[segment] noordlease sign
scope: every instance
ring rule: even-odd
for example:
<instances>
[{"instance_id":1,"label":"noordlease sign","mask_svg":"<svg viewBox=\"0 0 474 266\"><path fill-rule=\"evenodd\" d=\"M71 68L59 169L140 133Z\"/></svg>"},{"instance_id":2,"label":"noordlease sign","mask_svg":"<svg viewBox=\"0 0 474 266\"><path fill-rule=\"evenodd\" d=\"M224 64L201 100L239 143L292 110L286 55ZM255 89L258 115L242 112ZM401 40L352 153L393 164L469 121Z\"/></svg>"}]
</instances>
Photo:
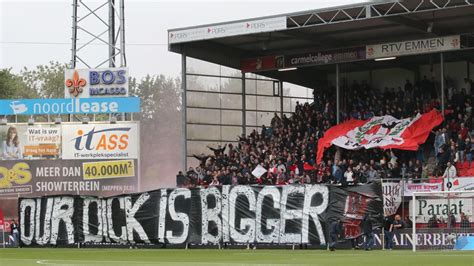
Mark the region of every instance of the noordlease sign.
<instances>
[{"instance_id":1,"label":"noordlease sign","mask_svg":"<svg viewBox=\"0 0 474 266\"><path fill-rule=\"evenodd\" d=\"M366 47L366 55L368 59L375 58L398 56L414 54L438 52L452 50L460 49L460 38L459 34L454 36L438 37L429 39L411 40L401 42L385 43L384 44L368 45Z\"/></svg>"},{"instance_id":2,"label":"noordlease sign","mask_svg":"<svg viewBox=\"0 0 474 266\"><path fill-rule=\"evenodd\" d=\"M43 115L47 114L51 115L58 114L88 114L111 113L127 113L140 112L140 98L136 97L119 97L115 98L97 98L93 99L89 98L63 99L8 99L0 100L0 115Z\"/></svg>"}]
</instances>

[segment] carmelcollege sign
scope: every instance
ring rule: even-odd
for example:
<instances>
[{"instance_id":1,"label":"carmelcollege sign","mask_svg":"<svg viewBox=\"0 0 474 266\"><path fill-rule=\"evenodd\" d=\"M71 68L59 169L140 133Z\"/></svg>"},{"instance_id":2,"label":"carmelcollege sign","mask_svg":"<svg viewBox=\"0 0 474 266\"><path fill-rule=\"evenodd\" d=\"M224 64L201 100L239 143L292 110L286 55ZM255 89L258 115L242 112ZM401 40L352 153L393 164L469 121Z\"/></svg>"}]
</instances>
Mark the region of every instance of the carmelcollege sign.
<instances>
[{"instance_id":1,"label":"carmelcollege sign","mask_svg":"<svg viewBox=\"0 0 474 266\"><path fill-rule=\"evenodd\" d=\"M80 243L99 243L103 244L122 243L139 243L152 245L162 243L175 244L262 243L284 244L309 243L315 245L326 245L328 238L329 223L336 219L344 221L345 233L357 233L360 222L366 213L371 213L375 224L379 224L382 211L381 187L379 183L369 185L345 188L323 185L251 186L242 185L189 189L185 188L163 189L143 193L104 198L81 196L54 196L30 199L21 198L19 202L19 211L22 246L32 246L53 245L64 246Z\"/></svg>"}]
</instances>

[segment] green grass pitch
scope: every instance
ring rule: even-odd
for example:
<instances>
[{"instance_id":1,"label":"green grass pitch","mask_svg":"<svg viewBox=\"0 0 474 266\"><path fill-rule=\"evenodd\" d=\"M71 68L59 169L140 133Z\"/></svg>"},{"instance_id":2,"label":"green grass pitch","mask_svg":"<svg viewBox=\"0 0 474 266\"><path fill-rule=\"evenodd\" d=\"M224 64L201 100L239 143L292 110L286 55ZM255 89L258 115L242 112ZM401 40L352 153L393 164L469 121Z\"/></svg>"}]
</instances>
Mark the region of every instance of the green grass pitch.
<instances>
[{"instance_id":1,"label":"green grass pitch","mask_svg":"<svg viewBox=\"0 0 474 266\"><path fill-rule=\"evenodd\" d=\"M113 265L117 266L126 265L304 265L355 266L359 265L364 266L407 266L411 265L422 266L474 266L474 252L444 251L425 251L417 252L396 250L390 251L375 250L371 251L355 250L339 250L332 252L321 250L268 250L263 249L251 250L225 249L227 250L207 249L192 250L172 249L93 249L29 248L20 249L0 249L0 266L29 265Z\"/></svg>"}]
</instances>

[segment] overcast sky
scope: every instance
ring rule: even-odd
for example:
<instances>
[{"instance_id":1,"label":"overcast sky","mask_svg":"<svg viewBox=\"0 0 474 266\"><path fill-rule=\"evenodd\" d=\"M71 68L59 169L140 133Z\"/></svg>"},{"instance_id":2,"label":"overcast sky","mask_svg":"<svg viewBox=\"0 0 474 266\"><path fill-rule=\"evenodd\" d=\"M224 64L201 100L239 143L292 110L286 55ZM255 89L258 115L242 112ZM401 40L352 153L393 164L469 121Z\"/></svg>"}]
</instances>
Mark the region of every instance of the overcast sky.
<instances>
[{"instance_id":1,"label":"overcast sky","mask_svg":"<svg viewBox=\"0 0 474 266\"><path fill-rule=\"evenodd\" d=\"M226 0L212 1L148 0L125 0L126 47L127 61L131 76L143 76L147 74L162 74L176 76L180 71L180 56L167 51L167 29L257 17L333 6L350 4L364 1L344 0L334 0L294 1L242 0L238 1ZM71 32L72 0L51 0L47 1L39 0L0 0L0 68L13 68L14 73L25 67L32 68L39 64L45 64L50 61L69 62L71 57ZM95 45L81 53L86 59L92 56L105 59L107 51L105 45ZM87 30L94 29L98 32L104 31L104 24L90 16L83 23ZM105 1L82 0L92 8L96 7ZM88 41L82 32L80 43Z\"/></svg>"}]
</instances>

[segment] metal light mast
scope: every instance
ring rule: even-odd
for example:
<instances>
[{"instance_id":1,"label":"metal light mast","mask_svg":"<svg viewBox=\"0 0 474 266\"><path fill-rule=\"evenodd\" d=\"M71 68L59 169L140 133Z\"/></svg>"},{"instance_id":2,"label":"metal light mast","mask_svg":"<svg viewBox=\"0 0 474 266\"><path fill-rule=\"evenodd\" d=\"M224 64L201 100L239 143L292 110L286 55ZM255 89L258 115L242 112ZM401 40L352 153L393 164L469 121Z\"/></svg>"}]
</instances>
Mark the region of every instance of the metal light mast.
<instances>
[{"instance_id":1,"label":"metal light mast","mask_svg":"<svg viewBox=\"0 0 474 266\"><path fill-rule=\"evenodd\" d=\"M94 0L72 0L73 4L72 25L72 43L70 68L76 68L79 64L87 68L96 68L105 67L108 62L108 67L126 67L125 40L124 0L105 0L105 2ZM104 55L97 56L98 53L102 55L102 49Z\"/></svg>"}]
</instances>

